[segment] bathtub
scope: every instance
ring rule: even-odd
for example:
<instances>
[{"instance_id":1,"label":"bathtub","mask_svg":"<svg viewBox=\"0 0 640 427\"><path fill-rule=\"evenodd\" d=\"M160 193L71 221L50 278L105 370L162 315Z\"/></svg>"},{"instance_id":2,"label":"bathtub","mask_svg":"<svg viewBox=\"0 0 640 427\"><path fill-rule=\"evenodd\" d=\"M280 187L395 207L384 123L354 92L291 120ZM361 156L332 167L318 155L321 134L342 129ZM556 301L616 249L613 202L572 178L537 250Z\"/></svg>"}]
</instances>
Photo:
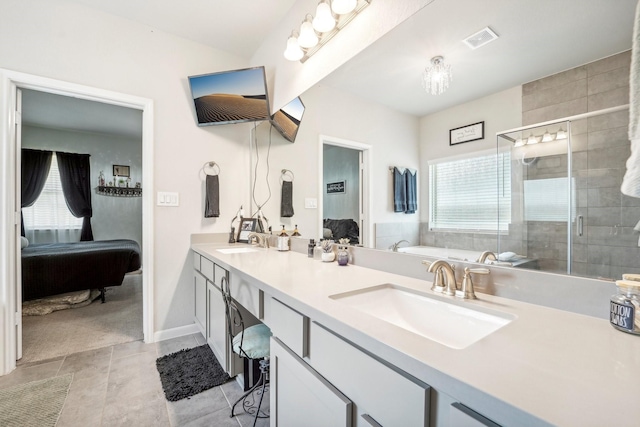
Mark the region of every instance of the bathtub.
<instances>
[{"instance_id":1,"label":"bathtub","mask_svg":"<svg viewBox=\"0 0 640 427\"><path fill-rule=\"evenodd\" d=\"M475 262L480 256L482 252L460 249L443 248L428 246L413 246L409 247L399 247L398 252L438 258L446 258L456 260Z\"/></svg>"}]
</instances>

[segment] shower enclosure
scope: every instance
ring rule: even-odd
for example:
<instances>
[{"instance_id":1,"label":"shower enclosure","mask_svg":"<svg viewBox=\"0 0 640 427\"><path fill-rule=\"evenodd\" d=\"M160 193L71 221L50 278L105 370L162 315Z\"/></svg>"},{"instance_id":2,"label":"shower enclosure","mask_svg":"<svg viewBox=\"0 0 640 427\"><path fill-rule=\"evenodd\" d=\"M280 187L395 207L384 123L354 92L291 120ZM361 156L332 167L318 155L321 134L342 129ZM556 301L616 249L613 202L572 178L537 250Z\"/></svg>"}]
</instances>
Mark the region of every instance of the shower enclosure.
<instances>
[{"instance_id":1,"label":"shower enclosure","mask_svg":"<svg viewBox=\"0 0 640 427\"><path fill-rule=\"evenodd\" d=\"M497 135L499 203L510 206L499 220L498 253L513 252L527 261L522 267L595 278L618 279L624 273L640 273L640 259L639 236L635 228L640 229L640 199L624 196L619 189L626 169L625 164L630 154L630 143L627 136L628 106L622 106L506 131Z\"/></svg>"}]
</instances>

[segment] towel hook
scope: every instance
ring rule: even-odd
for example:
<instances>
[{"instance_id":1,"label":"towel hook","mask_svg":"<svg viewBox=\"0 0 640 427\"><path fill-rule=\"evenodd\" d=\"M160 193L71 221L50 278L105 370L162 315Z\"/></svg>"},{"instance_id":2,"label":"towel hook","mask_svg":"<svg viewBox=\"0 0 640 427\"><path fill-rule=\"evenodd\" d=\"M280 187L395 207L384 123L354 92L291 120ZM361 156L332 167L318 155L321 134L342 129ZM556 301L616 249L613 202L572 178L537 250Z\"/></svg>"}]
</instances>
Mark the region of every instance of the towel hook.
<instances>
[{"instance_id":1,"label":"towel hook","mask_svg":"<svg viewBox=\"0 0 640 427\"><path fill-rule=\"evenodd\" d=\"M212 169L213 175L217 175L220 173L220 169L219 165L216 162L212 161L208 161L210 162L205 162L202 168L202 171L206 174L204 175L209 175L206 170L207 167ZM217 167L217 172L216 170Z\"/></svg>"},{"instance_id":2,"label":"towel hook","mask_svg":"<svg viewBox=\"0 0 640 427\"><path fill-rule=\"evenodd\" d=\"M282 185L282 182L287 181L285 178L290 176L290 180L287 180L293 182L294 180L294 173L290 170L286 169L282 169L281 171L281 175L280 180Z\"/></svg>"}]
</instances>

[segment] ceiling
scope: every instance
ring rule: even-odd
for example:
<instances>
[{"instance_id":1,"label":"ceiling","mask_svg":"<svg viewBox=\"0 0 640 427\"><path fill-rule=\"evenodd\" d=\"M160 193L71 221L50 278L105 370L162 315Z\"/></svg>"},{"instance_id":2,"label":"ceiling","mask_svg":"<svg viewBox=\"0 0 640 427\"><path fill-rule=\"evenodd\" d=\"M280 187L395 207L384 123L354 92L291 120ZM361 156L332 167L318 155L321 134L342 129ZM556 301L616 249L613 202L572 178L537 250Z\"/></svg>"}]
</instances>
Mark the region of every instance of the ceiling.
<instances>
[{"instance_id":1,"label":"ceiling","mask_svg":"<svg viewBox=\"0 0 640 427\"><path fill-rule=\"evenodd\" d=\"M518 0L436 0L325 78L322 83L403 112L420 117L629 49L636 0ZM271 31L283 18L295 0L182 0L70 0L102 11L120 16L170 33L249 58ZM137 137L141 136L140 111L39 92L24 95L23 123ZM432 57L441 55L452 65L453 80L448 91L438 96L427 94L421 87L421 73ZM499 35L499 39L473 52L461 40L488 25Z\"/></svg>"},{"instance_id":2,"label":"ceiling","mask_svg":"<svg viewBox=\"0 0 640 427\"><path fill-rule=\"evenodd\" d=\"M435 0L326 78L324 83L394 109L420 117L599 59L631 48L633 20L637 0L539 0L535 1L493 0ZM431 58L440 55L452 66L453 78L449 90L440 95L427 94L421 87L421 75ZM500 36L497 40L475 50L469 49L462 40L489 25Z\"/></svg>"}]
</instances>

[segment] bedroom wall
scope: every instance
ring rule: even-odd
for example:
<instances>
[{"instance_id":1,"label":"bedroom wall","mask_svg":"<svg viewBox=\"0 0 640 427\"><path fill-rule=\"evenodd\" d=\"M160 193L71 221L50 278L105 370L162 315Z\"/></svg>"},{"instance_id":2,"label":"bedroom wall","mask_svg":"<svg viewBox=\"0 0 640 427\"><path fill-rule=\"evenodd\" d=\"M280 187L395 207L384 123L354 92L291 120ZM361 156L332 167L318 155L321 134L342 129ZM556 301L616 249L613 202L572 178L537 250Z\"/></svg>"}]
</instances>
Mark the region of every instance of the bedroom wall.
<instances>
[{"instance_id":1,"label":"bedroom wall","mask_svg":"<svg viewBox=\"0 0 640 427\"><path fill-rule=\"evenodd\" d=\"M103 170L107 182L112 178L112 164L129 165L132 185L142 180L142 160L141 141L117 136L38 127L23 125L22 132L22 148L28 148L75 153L90 154L92 201L93 212L92 227L95 240L124 239L132 239L142 245L142 197L110 197L97 194L94 190L97 186L99 173Z\"/></svg>"},{"instance_id":2,"label":"bedroom wall","mask_svg":"<svg viewBox=\"0 0 640 427\"><path fill-rule=\"evenodd\" d=\"M359 152L355 150L341 147L324 145L323 174L323 217L333 219L354 219L358 223L359 213ZM326 184L339 181L345 181L345 193L326 194Z\"/></svg>"}]
</instances>

